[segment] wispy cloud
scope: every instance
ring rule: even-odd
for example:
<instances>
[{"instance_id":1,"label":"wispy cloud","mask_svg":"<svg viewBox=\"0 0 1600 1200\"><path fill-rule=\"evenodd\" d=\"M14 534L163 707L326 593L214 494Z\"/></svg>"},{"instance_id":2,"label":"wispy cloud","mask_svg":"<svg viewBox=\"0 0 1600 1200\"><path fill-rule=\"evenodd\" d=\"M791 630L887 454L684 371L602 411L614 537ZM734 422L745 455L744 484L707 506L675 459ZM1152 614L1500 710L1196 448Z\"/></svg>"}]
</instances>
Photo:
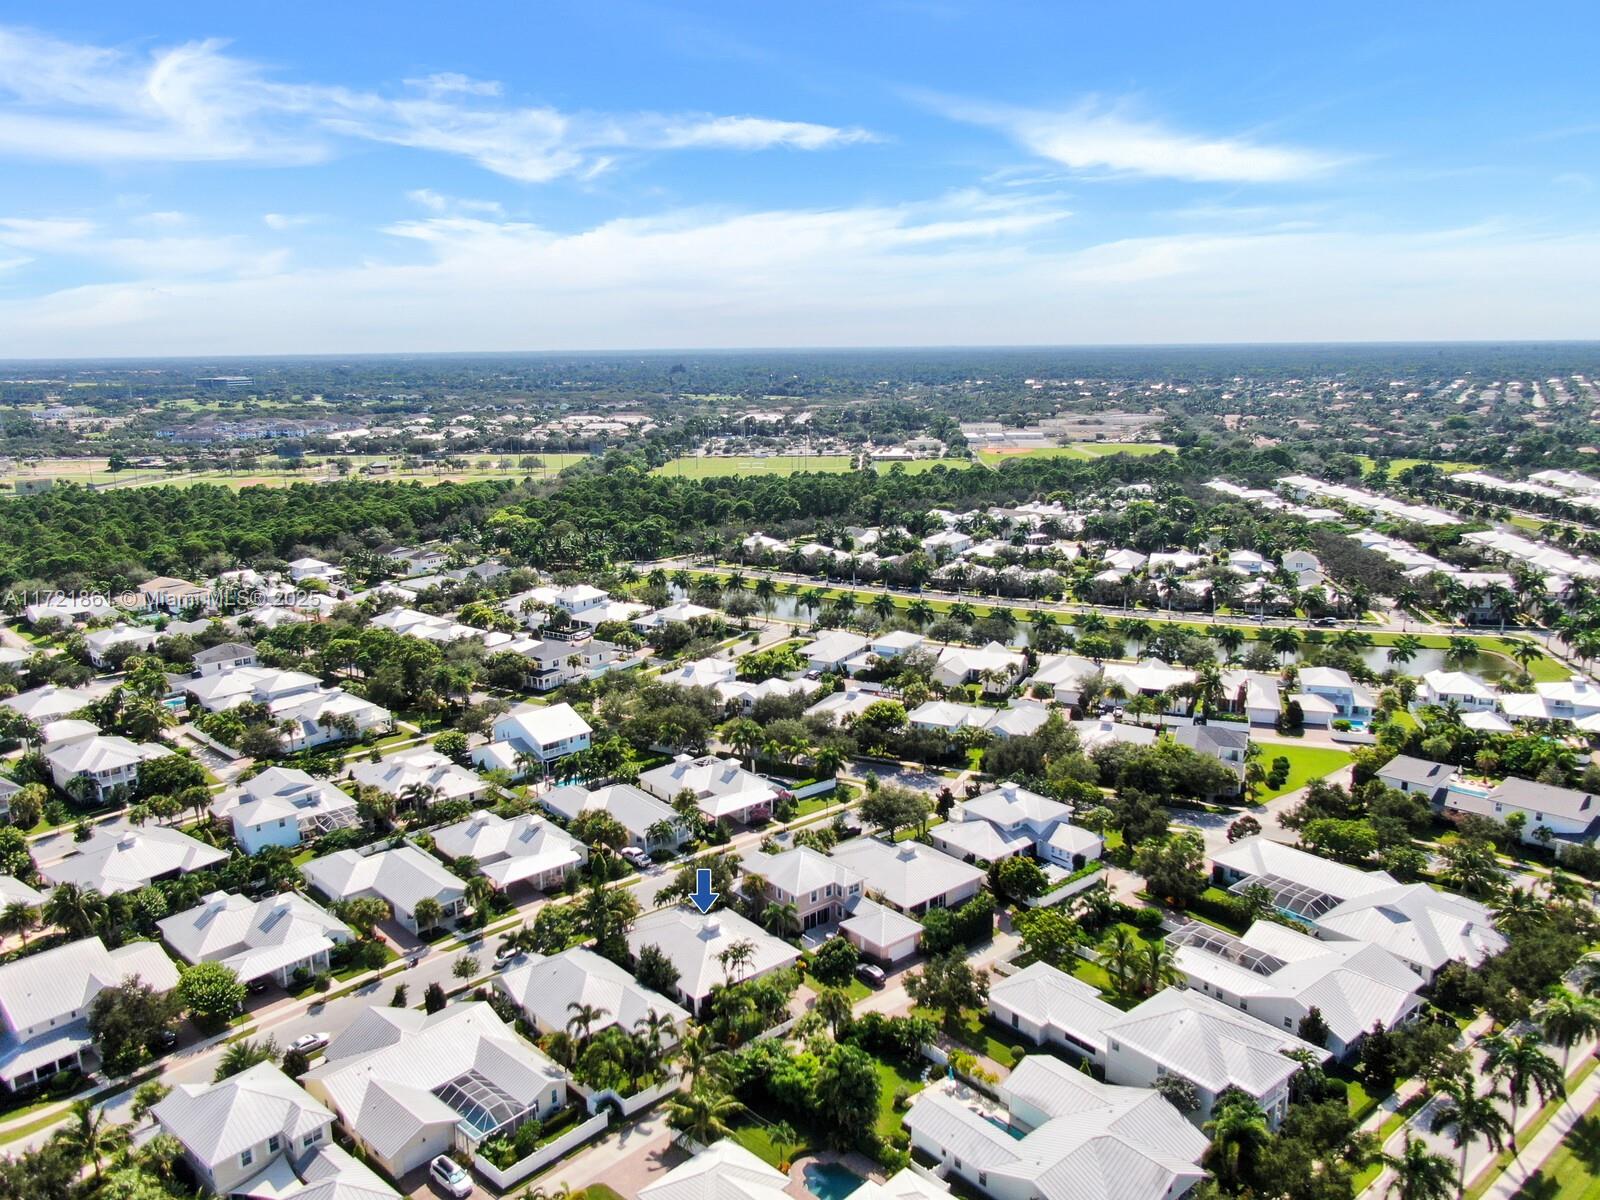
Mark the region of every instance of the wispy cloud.
<instances>
[{"instance_id":1,"label":"wispy cloud","mask_svg":"<svg viewBox=\"0 0 1600 1200\"><path fill-rule=\"evenodd\" d=\"M51 255L78 258L100 267L132 273L138 277L174 278L190 276L258 274L274 272L285 265L288 257L279 250L263 250L241 237L228 235L186 234L135 235L106 229L96 221L77 217L36 218L4 217L0 219L0 250L24 251L34 256Z\"/></svg>"},{"instance_id":2,"label":"wispy cloud","mask_svg":"<svg viewBox=\"0 0 1600 1200\"><path fill-rule=\"evenodd\" d=\"M450 212L489 215L498 217L504 215L504 207L499 202L447 196L432 189L422 188L406 192L407 198L420 207L435 213L446 213Z\"/></svg>"},{"instance_id":3,"label":"wispy cloud","mask_svg":"<svg viewBox=\"0 0 1600 1200\"><path fill-rule=\"evenodd\" d=\"M299 214L292 214L269 212L262 215L262 222L267 228L276 232L283 232L316 224L321 218L316 214L305 213Z\"/></svg>"},{"instance_id":4,"label":"wispy cloud","mask_svg":"<svg viewBox=\"0 0 1600 1200\"><path fill-rule=\"evenodd\" d=\"M1027 151L1081 173L1094 172L1206 182L1276 183L1301 180L1331 172L1344 161L1333 155L1292 146L1267 143L1244 136L1205 135L1174 130L1156 120L1134 116L1126 104L1086 100L1060 111L994 105L922 93L920 98L951 118L1001 131Z\"/></svg>"},{"instance_id":5,"label":"wispy cloud","mask_svg":"<svg viewBox=\"0 0 1600 1200\"><path fill-rule=\"evenodd\" d=\"M602 172L620 153L677 150L827 149L872 140L867 130L749 115L565 112L549 106L508 104L499 83L447 72L408 80L392 92L368 91L318 83L283 81L214 40L194 41L143 55L69 42L25 30L0 26L0 92L16 102L0 109L0 155L96 163L229 161L295 165L326 159L347 139L386 143L463 157L501 176L532 183Z\"/></svg>"}]
</instances>

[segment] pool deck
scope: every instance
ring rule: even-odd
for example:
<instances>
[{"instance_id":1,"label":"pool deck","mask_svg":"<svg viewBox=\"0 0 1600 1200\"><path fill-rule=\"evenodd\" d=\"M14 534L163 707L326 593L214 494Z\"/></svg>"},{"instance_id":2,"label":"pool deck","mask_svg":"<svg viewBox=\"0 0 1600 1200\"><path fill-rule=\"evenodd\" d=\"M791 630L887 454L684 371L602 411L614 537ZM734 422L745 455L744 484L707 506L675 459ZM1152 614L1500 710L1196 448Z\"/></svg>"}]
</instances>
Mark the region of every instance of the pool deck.
<instances>
[{"instance_id":1,"label":"pool deck","mask_svg":"<svg viewBox=\"0 0 1600 1200\"><path fill-rule=\"evenodd\" d=\"M817 1200L805 1185L804 1172L806 1166L814 1164L836 1164L841 1165L863 1178L879 1183L886 1182L888 1177L880 1165L859 1152L820 1151L803 1155L791 1165L786 1193L798 1200Z\"/></svg>"}]
</instances>

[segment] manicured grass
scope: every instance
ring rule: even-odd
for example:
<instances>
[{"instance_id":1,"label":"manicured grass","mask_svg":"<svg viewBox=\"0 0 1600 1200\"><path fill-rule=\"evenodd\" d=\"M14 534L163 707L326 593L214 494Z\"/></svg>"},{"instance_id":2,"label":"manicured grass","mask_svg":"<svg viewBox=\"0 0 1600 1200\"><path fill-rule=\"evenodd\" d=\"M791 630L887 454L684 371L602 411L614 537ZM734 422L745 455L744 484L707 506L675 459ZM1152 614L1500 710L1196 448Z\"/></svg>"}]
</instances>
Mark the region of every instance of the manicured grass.
<instances>
[{"instance_id":1,"label":"manicured grass","mask_svg":"<svg viewBox=\"0 0 1600 1200\"><path fill-rule=\"evenodd\" d=\"M784 1158L771 1138L769 1124L752 1121L747 1124L736 1126L732 1134L733 1140L776 1169ZM810 1150L810 1143L802 1129L795 1127L795 1145L783 1147L791 1160Z\"/></svg>"},{"instance_id":2,"label":"manicured grass","mask_svg":"<svg viewBox=\"0 0 1600 1200\"><path fill-rule=\"evenodd\" d=\"M1600 1169L1600 1131L1593 1125L1594 1113L1592 1108L1568 1136L1555 1157L1574 1148L1586 1158L1590 1173ZM1467 1200L1477 1200L1512 1163L1512 1151L1508 1148L1498 1154L1490 1165L1479 1172L1476 1183L1466 1189ZM1535 1116L1518 1131L1517 1139L1519 1146L1526 1146L1550 1121L1566 1102L1564 1098L1553 1098L1541 1107ZM1562 1184L1562 1192L1551 1192L1547 1186L1539 1187L1531 1179L1518 1194L1543 1200L1554 1195L1566 1195L1567 1178L1556 1173L1553 1178ZM1569 1077L1567 1086L1570 1093L1600 1065L1600 1060L1590 1057ZM1552 1173L1548 1163L1539 1175L1549 1177ZM1587 1196L1600 1194L1584 1191L1571 1194Z\"/></svg>"},{"instance_id":3,"label":"manicured grass","mask_svg":"<svg viewBox=\"0 0 1600 1200\"><path fill-rule=\"evenodd\" d=\"M796 818L801 818L843 802L837 794L837 786L834 791L807 798L796 803Z\"/></svg>"},{"instance_id":4,"label":"manicured grass","mask_svg":"<svg viewBox=\"0 0 1600 1200\"><path fill-rule=\"evenodd\" d=\"M731 476L786 475L803 471L841 473L852 469L853 458L847 455L775 455L768 457L745 455L699 457L693 456L677 458L656 469L653 474L674 477L697 479Z\"/></svg>"},{"instance_id":5,"label":"manicured grass","mask_svg":"<svg viewBox=\"0 0 1600 1200\"><path fill-rule=\"evenodd\" d=\"M877 1059L875 1065L879 1074L880 1084L876 1130L880 1138L887 1140L902 1127L904 1114L894 1109L894 1096L897 1089L904 1089L911 1094L919 1092L925 1085L921 1082L903 1073L892 1064Z\"/></svg>"},{"instance_id":6,"label":"manicured grass","mask_svg":"<svg viewBox=\"0 0 1600 1200\"><path fill-rule=\"evenodd\" d=\"M1270 800L1305 786L1312 780L1330 774L1350 762L1352 755L1345 751L1334 748L1262 742L1262 766L1269 769L1273 760L1281 756L1289 760L1290 767L1288 777L1281 787L1264 789L1258 793L1258 800Z\"/></svg>"},{"instance_id":7,"label":"manicured grass","mask_svg":"<svg viewBox=\"0 0 1600 1200\"><path fill-rule=\"evenodd\" d=\"M1475 464L1453 461L1441 461L1412 458L1391 459L1390 471L1391 476L1409 468L1427 462L1437 467L1444 473L1451 474L1474 469ZM1370 473L1375 465L1375 461L1371 456L1357 455L1357 459L1361 464L1363 473Z\"/></svg>"},{"instance_id":8,"label":"manicured grass","mask_svg":"<svg viewBox=\"0 0 1600 1200\"><path fill-rule=\"evenodd\" d=\"M1175 449L1170 445L1154 443L1095 442L1091 443L1075 443L1063 446L1033 448L1017 451L981 450L978 455L985 463L1000 464L1009 459L1030 458L1067 458L1079 460L1090 460L1116 454L1127 454L1131 456L1147 456Z\"/></svg>"},{"instance_id":9,"label":"manicured grass","mask_svg":"<svg viewBox=\"0 0 1600 1200\"><path fill-rule=\"evenodd\" d=\"M969 468L977 464L975 459L947 458L938 459L920 459L907 462L879 462L874 464L874 468L879 474L888 473L896 467L902 468L905 474L921 474L938 467L954 470Z\"/></svg>"},{"instance_id":10,"label":"manicured grass","mask_svg":"<svg viewBox=\"0 0 1600 1200\"><path fill-rule=\"evenodd\" d=\"M1600 1200L1600 1104L1579 1119L1562 1144L1544 1163L1538 1172L1529 1178L1515 1195L1514 1200Z\"/></svg>"}]
</instances>

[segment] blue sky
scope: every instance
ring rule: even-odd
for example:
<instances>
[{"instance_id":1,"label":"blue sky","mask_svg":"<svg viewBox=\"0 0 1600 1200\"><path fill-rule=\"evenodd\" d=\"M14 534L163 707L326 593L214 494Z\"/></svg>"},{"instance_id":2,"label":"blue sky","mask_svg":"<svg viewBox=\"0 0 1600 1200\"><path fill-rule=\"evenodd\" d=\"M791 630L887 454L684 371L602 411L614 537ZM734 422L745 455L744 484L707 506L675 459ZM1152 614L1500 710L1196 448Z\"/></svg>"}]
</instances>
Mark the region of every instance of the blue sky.
<instances>
[{"instance_id":1,"label":"blue sky","mask_svg":"<svg viewBox=\"0 0 1600 1200\"><path fill-rule=\"evenodd\" d=\"M1086 4L943 0L810 4L508 3L266 4L12 4L0 16L0 357L748 346L1044 344L1595 337L1600 285L1600 88L1591 60L1600 14L1591 3L1534 6L1349 4L1323 15L1290 4Z\"/></svg>"}]
</instances>

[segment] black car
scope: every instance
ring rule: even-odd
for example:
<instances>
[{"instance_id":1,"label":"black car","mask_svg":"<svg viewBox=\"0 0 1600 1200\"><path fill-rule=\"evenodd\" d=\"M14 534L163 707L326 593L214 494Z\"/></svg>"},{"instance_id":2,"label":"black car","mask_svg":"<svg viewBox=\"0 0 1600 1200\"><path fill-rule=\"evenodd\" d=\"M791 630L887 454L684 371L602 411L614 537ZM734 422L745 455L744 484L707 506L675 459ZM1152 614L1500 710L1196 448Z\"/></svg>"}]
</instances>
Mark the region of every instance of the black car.
<instances>
[{"instance_id":1,"label":"black car","mask_svg":"<svg viewBox=\"0 0 1600 1200\"><path fill-rule=\"evenodd\" d=\"M855 968L855 976L870 987L877 989L883 987L887 981L886 973L878 966L868 963L859 963Z\"/></svg>"}]
</instances>

